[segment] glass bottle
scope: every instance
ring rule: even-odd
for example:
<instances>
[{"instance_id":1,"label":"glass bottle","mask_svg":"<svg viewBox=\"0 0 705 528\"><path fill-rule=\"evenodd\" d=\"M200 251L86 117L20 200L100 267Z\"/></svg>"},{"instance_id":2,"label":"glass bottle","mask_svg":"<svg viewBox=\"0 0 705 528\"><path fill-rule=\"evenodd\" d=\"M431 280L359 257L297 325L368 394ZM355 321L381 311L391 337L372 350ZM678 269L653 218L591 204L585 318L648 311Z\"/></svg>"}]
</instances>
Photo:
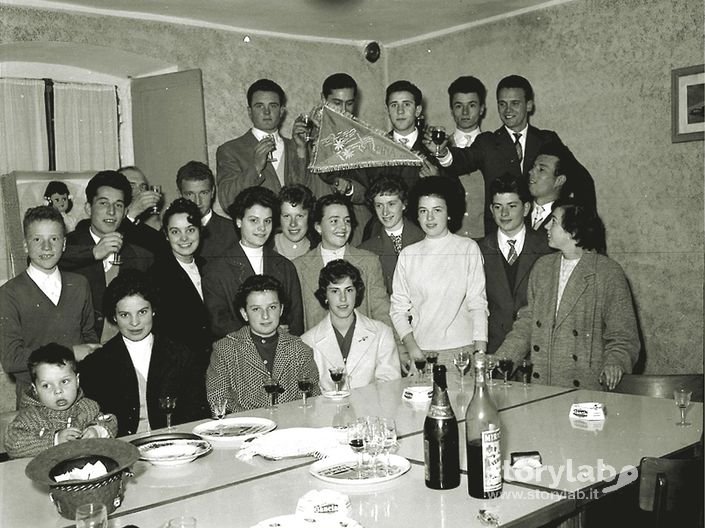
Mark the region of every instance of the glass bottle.
<instances>
[{"instance_id":1,"label":"glass bottle","mask_svg":"<svg viewBox=\"0 0 705 528\"><path fill-rule=\"evenodd\" d=\"M459 486L460 482L459 455L459 440L457 420L451 406L447 391L446 370L445 365L434 365L433 374L434 385L432 399L424 424L424 434L425 483L427 487L434 489L450 489Z\"/></svg>"},{"instance_id":2,"label":"glass bottle","mask_svg":"<svg viewBox=\"0 0 705 528\"><path fill-rule=\"evenodd\" d=\"M473 396L467 408L465 419L467 450L468 484L469 495L476 498L485 499L497 498L501 495L503 480L502 472L501 437L501 425L497 409L485 385L485 373L487 357L483 352L477 352L474 357L475 388Z\"/></svg>"}]
</instances>

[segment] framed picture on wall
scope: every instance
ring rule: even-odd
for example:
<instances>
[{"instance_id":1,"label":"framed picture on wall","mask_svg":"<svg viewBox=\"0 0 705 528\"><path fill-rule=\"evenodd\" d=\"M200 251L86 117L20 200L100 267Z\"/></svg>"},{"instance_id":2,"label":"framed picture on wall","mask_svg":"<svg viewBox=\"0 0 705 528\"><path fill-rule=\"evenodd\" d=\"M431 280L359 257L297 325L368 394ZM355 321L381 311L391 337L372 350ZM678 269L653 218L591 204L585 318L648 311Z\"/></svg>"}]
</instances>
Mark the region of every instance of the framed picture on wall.
<instances>
[{"instance_id":1,"label":"framed picture on wall","mask_svg":"<svg viewBox=\"0 0 705 528\"><path fill-rule=\"evenodd\" d=\"M702 140L705 136L705 69L703 65L672 69L672 142L680 142Z\"/></svg>"}]
</instances>

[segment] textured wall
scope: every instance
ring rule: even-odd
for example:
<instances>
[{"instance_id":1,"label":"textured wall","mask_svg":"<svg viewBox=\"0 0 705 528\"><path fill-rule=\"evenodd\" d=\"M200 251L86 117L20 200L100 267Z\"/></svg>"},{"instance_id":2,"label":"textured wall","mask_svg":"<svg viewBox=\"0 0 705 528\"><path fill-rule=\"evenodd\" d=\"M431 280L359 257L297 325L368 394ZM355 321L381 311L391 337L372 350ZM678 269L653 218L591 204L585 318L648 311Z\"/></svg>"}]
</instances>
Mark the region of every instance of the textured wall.
<instances>
[{"instance_id":1,"label":"textured wall","mask_svg":"<svg viewBox=\"0 0 705 528\"><path fill-rule=\"evenodd\" d=\"M484 130L498 127L494 91L498 79L513 72L529 77L536 92L535 126L557 130L596 179L599 209L608 230L608 253L622 264L631 283L644 336L647 372L703 372L703 142L670 143L671 110L670 93L671 69L703 63L703 5L701 0L579 0L419 43L389 49L389 79L406 78L418 82L428 100L428 121L452 126L447 104L447 85L459 75L474 74L484 81L490 92Z\"/></svg>"}]
</instances>

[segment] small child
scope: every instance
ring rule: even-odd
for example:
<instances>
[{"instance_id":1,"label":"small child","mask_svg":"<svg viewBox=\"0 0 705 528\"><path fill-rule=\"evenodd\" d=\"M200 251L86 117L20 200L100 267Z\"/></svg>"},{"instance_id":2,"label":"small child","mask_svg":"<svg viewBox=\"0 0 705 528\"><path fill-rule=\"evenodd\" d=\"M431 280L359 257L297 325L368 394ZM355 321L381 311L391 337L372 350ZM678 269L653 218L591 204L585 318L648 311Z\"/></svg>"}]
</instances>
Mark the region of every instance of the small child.
<instances>
[{"instance_id":1,"label":"small child","mask_svg":"<svg viewBox=\"0 0 705 528\"><path fill-rule=\"evenodd\" d=\"M8 455L13 458L34 456L54 445L81 438L101 438L114 437L117 432L117 420L112 414L103 415L95 401L84 397L79 385L79 376L76 372L76 363L73 352L68 348L54 343L50 343L33 351L27 363L33 385L23 395L20 412L7 429L5 442Z\"/></svg>"},{"instance_id":2,"label":"small child","mask_svg":"<svg viewBox=\"0 0 705 528\"><path fill-rule=\"evenodd\" d=\"M73 216L69 215L73 207L73 201L67 186L64 182L54 180L49 183L44 193L46 204L58 210L62 215L66 228L67 233L74 231L77 223L77 221Z\"/></svg>"}]
</instances>

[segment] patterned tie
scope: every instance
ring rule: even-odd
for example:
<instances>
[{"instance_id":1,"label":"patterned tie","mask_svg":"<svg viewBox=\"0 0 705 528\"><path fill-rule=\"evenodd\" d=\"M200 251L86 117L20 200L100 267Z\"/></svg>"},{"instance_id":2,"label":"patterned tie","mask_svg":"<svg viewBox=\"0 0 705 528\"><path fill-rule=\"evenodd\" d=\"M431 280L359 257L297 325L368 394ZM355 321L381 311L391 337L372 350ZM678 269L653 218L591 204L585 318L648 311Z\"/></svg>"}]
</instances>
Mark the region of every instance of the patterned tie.
<instances>
[{"instance_id":1,"label":"patterned tie","mask_svg":"<svg viewBox=\"0 0 705 528\"><path fill-rule=\"evenodd\" d=\"M509 265L511 266L517 260L518 256L515 247L516 240L508 240L509 247L509 251L507 259Z\"/></svg>"},{"instance_id":2,"label":"patterned tie","mask_svg":"<svg viewBox=\"0 0 705 528\"><path fill-rule=\"evenodd\" d=\"M402 249L402 236L389 233L388 235L391 240L392 240L394 246L395 254L399 254Z\"/></svg>"},{"instance_id":3,"label":"patterned tie","mask_svg":"<svg viewBox=\"0 0 705 528\"><path fill-rule=\"evenodd\" d=\"M536 208L534 210L533 218L533 222L532 226L533 230L537 230L540 228L542 221L543 206L537 205L536 204Z\"/></svg>"},{"instance_id":4,"label":"patterned tie","mask_svg":"<svg viewBox=\"0 0 705 528\"><path fill-rule=\"evenodd\" d=\"M408 147L409 139L405 137L399 137L398 140L399 143L406 147Z\"/></svg>"},{"instance_id":5,"label":"patterned tie","mask_svg":"<svg viewBox=\"0 0 705 528\"><path fill-rule=\"evenodd\" d=\"M517 156L520 163L522 162L523 156L523 152L522 147L520 141L520 139L522 135L521 133L514 133L515 139L514 145L516 150Z\"/></svg>"}]
</instances>

